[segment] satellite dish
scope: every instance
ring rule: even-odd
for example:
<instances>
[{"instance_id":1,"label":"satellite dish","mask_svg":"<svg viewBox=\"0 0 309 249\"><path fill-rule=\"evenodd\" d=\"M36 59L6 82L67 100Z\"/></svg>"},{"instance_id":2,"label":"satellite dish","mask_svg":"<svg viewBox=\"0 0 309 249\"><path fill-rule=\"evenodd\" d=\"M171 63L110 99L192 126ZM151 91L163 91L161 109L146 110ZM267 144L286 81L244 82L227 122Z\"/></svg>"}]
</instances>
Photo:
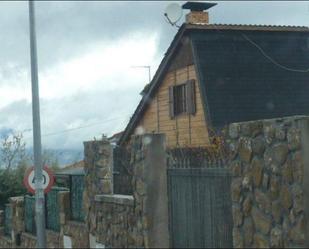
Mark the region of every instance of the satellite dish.
<instances>
[{"instance_id":1,"label":"satellite dish","mask_svg":"<svg viewBox=\"0 0 309 249\"><path fill-rule=\"evenodd\" d=\"M182 9L180 5L176 3L171 3L166 7L164 15L165 15L171 25L175 25L180 19L182 16Z\"/></svg>"}]
</instances>

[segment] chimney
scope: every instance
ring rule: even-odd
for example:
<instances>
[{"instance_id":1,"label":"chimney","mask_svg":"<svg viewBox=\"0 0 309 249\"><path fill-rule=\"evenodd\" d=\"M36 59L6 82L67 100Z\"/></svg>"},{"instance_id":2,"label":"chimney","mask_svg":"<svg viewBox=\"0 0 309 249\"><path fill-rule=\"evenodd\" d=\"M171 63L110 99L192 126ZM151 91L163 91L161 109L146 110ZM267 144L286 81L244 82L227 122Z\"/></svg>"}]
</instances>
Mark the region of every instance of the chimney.
<instances>
[{"instance_id":1,"label":"chimney","mask_svg":"<svg viewBox=\"0 0 309 249\"><path fill-rule=\"evenodd\" d=\"M208 12L204 12L204 10L206 10L218 4L216 3L196 2L188 2L183 5L182 6L183 9L189 9L190 11L186 16L186 23L191 24L208 24L209 22L209 17Z\"/></svg>"}]
</instances>

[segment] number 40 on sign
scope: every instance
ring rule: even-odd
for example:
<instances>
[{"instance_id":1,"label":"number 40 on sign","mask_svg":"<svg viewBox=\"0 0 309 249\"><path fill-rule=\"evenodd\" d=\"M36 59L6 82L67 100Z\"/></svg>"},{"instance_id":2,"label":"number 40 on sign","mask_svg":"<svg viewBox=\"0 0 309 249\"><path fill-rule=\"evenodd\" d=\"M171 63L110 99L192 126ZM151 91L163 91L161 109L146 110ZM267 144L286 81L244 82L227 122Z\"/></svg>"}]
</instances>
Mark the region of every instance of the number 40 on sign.
<instances>
[{"instance_id":1,"label":"number 40 on sign","mask_svg":"<svg viewBox=\"0 0 309 249\"><path fill-rule=\"evenodd\" d=\"M33 166L26 171L24 178L24 184L28 191L33 194L35 193L35 169ZM53 185L54 183L54 176L50 169L46 166L44 166L43 171L43 185L44 193L48 193Z\"/></svg>"}]
</instances>

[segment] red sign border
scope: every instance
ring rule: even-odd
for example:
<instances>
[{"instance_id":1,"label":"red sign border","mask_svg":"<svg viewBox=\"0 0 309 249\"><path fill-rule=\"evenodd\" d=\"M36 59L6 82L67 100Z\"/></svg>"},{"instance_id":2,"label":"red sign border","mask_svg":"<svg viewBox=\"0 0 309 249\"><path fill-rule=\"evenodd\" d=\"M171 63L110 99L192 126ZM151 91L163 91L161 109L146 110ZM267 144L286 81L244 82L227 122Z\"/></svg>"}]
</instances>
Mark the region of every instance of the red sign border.
<instances>
[{"instance_id":1,"label":"red sign border","mask_svg":"<svg viewBox=\"0 0 309 249\"><path fill-rule=\"evenodd\" d=\"M35 189L34 189L29 185L28 180L29 177L31 173L34 169L34 166L32 166L26 171L23 182L25 186L30 193L35 194ZM54 176L51 170L46 166L43 167L43 168L47 173L49 175L50 181L48 185L44 190L44 192L45 194L49 192L50 191L52 186L53 186L54 182L55 181Z\"/></svg>"}]
</instances>

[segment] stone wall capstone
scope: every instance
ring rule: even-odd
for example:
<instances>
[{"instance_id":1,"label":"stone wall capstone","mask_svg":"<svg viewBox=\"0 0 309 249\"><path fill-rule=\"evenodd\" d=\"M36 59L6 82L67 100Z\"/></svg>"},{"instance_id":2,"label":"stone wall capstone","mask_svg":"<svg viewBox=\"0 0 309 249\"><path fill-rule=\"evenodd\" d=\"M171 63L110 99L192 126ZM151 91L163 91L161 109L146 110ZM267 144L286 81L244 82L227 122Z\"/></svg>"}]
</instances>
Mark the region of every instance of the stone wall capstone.
<instances>
[{"instance_id":1,"label":"stone wall capstone","mask_svg":"<svg viewBox=\"0 0 309 249\"><path fill-rule=\"evenodd\" d=\"M234 247L239 248L253 248L270 247L281 248L305 246L305 230L306 222L304 208L304 187L303 183L304 175L304 153L308 152L308 148L304 148L302 141L304 137L304 124L309 122L309 117L292 117L288 118L229 124L227 142L230 148L231 163L230 165L233 176L231 187L232 209L234 225L233 233Z\"/></svg>"}]
</instances>

